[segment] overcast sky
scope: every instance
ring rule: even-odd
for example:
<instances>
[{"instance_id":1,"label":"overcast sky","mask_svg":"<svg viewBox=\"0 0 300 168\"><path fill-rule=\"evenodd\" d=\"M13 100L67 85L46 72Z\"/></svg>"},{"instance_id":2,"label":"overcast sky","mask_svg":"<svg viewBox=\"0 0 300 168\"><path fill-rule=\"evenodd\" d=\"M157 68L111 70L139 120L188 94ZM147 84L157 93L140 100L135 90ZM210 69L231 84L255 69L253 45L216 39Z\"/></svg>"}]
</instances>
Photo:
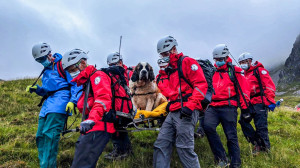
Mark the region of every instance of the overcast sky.
<instances>
[{"instance_id":1,"label":"overcast sky","mask_svg":"<svg viewBox=\"0 0 300 168\"><path fill-rule=\"evenodd\" d=\"M65 0L0 0L0 70L0 79L10 80L28 77L37 77L41 71L43 67L33 59L31 52L34 44L40 42L46 42L50 44L53 51L63 54L71 49L78 48L89 52L89 64L97 64L98 68L106 66L106 56L110 53L118 50L120 34L123 38L121 51L126 65L135 65L140 61L147 61L154 67L157 73L158 68L156 62L158 55L156 51L157 40L167 35L171 35L177 39L179 45L178 50L189 56L196 58L211 59L214 46L220 43L225 43L234 57L238 58L241 53L247 51L252 53L254 57L268 67L284 61L290 53L293 44L300 31L300 0L197 0L193 1L173 0Z\"/></svg>"}]
</instances>

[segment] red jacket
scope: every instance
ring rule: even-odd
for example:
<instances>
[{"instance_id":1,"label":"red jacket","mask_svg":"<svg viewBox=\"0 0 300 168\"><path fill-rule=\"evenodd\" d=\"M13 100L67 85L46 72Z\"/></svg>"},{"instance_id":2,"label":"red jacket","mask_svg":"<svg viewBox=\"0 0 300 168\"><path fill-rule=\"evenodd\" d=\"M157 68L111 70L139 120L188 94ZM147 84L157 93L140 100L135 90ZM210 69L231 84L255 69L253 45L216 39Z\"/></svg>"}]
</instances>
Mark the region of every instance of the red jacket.
<instances>
[{"instance_id":1,"label":"red jacket","mask_svg":"<svg viewBox=\"0 0 300 168\"><path fill-rule=\"evenodd\" d=\"M217 69L213 77L213 86L215 93L212 97L212 102L210 105L215 107L218 106L225 106L232 105L237 107L238 105L236 95L236 91L234 85L229 76L227 63L232 63L232 59L228 58L226 64L220 67L215 66ZM247 103L249 104L250 99L249 95L250 92L248 88L248 84L243 74L243 70L235 65L235 70L237 79L240 85ZM241 94L239 94L240 96L240 101L241 107L242 109L246 109L247 107ZM231 99L236 99L234 100Z\"/></svg>"},{"instance_id":2,"label":"red jacket","mask_svg":"<svg viewBox=\"0 0 300 168\"><path fill-rule=\"evenodd\" d=\"M183 106L187 107L192 110L196 109L198 110L202 110L201 102L204 98L206 94L208 86L202 69L195 59L188 57L187 57L183 60L182 64L182 68L183 74L188 81L192 84L193 88L191 88L181 77L182 92L182 96L184 96L188 94L193 94L189 97L187 102L184 102ZM169 92L168 96L170 101L175 101L179 99L180 98L179 89L179 79L178 70L177 70L169 75ZM171 66L174 70L177 69L177 63L180 57L184 55L181 53L176 55L171 53L170 57L170 61L169 66ZM180 109L181 105L180 100L179 102L173 103L170 107L170 111L176 111Z\"/></svg>"},{"instance_id":3,"label":"red jacket","mask_svg":"<svg viewBox=\"0 0 300 168\"><path fill-rule=\"evenodd\" d=\"M254 75L254 71L257 67L260 76L264 92L265 95L263 99L264 99L264 104L266 105L275 104L275 94L276 88L274 83L268 72L260 62L256 62L255 65L256 66L250 66L250 68L245 72L245 76L247 79L249 85L250 91L251 104L261 104L262 102L261 96L260 93L260 89L258 80Z\"/></svg>"},{"instance_id":4,"label":"red jacket","mask_svg":"<svg viewBox=\"0 0 300 168\"><path fill-rule=\"evenodd\" d=\"M118 77L117 75L115 79L114 77L112 83L111 79L105 72L99 71L93 66L90 65L77 76L77 77L72 80L77 83L78 86L82 85L87 82L90 75L91 87L92 91L89 94L86 112L88 116L88 120L92 120L97 124L88 132L97 131L105 131L104 122L101 121L104 113L109 111L112 107L112 96L111 84L117 81ZM132 104L130 100L125 100L116 97L124 97L129 98L125 91L123 87L118 84L114 85L115 97L115 107L114 107L116 111L121 111L127 113L132 109ZM80 112L84 111L83 110L84 98L85 93L83 92L81 97L79 99L77 106ZM112 133L116 131L113 123L106 123L107 132ZM94 71L95 73L91 75Z\"/></svg>"},{"instance_id":5,"label":"red jacket","mask_svg":"<svg viewBox=\"0 0 300 168\"><path fill-rule=\"evenodd\" d=\"M160 77L158 82L157 85L163 95L168 99L169 99L169 83L168 76L164 70L160 70L158 75L156 76L156 80L157 82L159 75Z\"/></svg>"}]
</instances>

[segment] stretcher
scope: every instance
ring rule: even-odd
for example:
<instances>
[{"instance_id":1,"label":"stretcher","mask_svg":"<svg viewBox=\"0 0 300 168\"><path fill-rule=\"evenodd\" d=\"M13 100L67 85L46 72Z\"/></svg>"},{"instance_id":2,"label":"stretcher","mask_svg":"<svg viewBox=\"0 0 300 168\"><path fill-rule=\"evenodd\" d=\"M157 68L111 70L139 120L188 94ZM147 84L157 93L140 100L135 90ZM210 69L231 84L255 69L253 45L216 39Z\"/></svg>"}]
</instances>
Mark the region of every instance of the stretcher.
<instances>
[{"instance_id":1,"label":"stretcher","mask_svg":"<svg viewBox=\"0 0 300 168\"><path fill-rule=\"evenodd\" d=\"M133 120L126 125L120 126L117 129L118 132L136 132L148 130L149 131L159 131L160 128L164 120L167 115L166 107L168 103L169 102L165 102L160 105L152 111L141 110L137 110L135 114L125 113L117 111L116 110L116 115L125 118ZM68 133L73 132L79 132L79 128L77 127L74 129L69 129L62 132L62 136Z\"/></svg>"}]
</instances>

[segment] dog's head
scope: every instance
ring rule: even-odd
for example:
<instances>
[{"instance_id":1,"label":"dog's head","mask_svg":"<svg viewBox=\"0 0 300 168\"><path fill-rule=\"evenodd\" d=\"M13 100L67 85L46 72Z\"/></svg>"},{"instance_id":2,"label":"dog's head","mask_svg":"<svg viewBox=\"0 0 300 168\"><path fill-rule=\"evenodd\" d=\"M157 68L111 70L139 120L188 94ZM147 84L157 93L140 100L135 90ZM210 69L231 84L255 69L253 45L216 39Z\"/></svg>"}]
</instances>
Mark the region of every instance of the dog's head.
<instances>
[{"instance_id":1,"label":"dog's head","mask_svg":"<svg viewBox=\"0 0 300 168\"><path fill-rule=\"evenodd\" d=\"M135 68L133 74L131 78L132 81L135 82L140 80L141 81L153 81L155 78L152 66L150 66L150 64L146 62L140 62Z\"/></svg>"}]
</instances>

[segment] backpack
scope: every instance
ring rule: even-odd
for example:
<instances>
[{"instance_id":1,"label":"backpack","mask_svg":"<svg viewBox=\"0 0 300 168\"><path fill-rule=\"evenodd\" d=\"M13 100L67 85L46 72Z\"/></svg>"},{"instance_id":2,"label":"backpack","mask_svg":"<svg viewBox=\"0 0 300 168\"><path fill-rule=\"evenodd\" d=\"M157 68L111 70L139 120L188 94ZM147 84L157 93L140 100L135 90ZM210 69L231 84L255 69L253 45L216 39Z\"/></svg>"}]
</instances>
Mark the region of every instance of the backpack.
<instances>
[{"instance_id":1,"label":"backpack","mask_svg":"<svg viewBox=\"0 0 300 168\"><path fill-rule=\"evenodd\" d=\"M106 122L114 123L115 126L118 127L126 126L128 123L132 122L133 116L134 118L134 113L133 109L129 107L129 103L127 103L129 111L131 111L129 113L125 113L120 111L116 111L115 108L115 99L117 98L122 99L122 102L121 109L123 109L123 101L131 101L131 97L130 94L128 86L127 88L127 83L125 79L124 75L114 69L109 67L110 68L103 68L99 70L105 73L110 77L111 81L112 101L112 109L104 114L102 120L105 124L105 132L106 130ZM82 119L85 120L87 116L85 116L85 109L87 105L88 95L89 91L93 93L92 87L90 85L90 78L89 78L86 86L85 87L85 93L83 115ZM123 87L129 97L120 97L115 95L115 91L114 88L116 84L120 84L121 87ZM113 81L114 75L119 75L119 79L113 83ZM91 77L97 70L90 75Z\"/></svg>"},{"instance_id":2,"label":"backpack","mask_svg":"<svg viewBox=\"0 0 300 168\"><path fill-rule=\"evenodd\" d=\"M197 61L200 66L202 69L206 80L208 85L208 87L204 100L202 100L201 104L204 110L210 104L212 99L212 95L214 92L214 91L212 83L213 76L216 70L216 69L208 59L204 60L198 59ZM187 80L183 74L182 67L182 63L183 59L187 57L188 56L181 56L177 64L178 68L179 75L179 79L181 78L192 88L193 88L192 84Z\"/></svg>"}]
</instances>

